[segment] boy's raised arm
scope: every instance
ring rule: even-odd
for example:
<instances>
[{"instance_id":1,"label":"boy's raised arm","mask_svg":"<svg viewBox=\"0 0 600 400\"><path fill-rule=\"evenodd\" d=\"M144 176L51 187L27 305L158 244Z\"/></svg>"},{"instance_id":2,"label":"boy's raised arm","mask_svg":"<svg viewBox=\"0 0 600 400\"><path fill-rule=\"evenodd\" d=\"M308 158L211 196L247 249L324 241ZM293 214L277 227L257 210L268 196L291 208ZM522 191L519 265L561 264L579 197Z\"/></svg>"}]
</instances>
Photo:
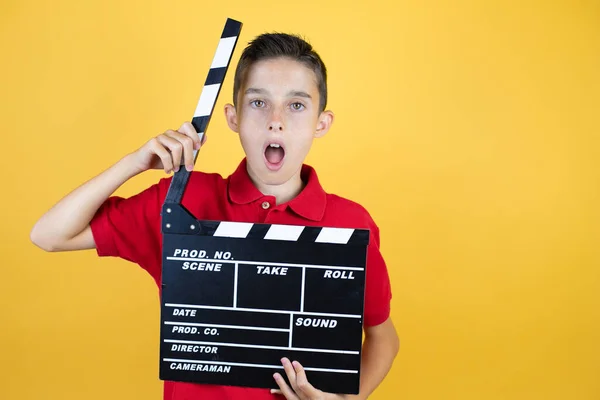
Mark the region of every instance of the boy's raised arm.
<instances>
[{"instance_id":1,"label":"boy's raised arm","mask_svg":"<svg viewBox=\"0 0 600 400\"><path fill-rule=\"evenodd\" d=\"M103 203L122 185L131 178L149 169L163 169L167 173L178 170L182 162L188 170L193 169L194 160L193 149L198 150L207 138L204 136L201 143L197 133L191 123L186 122L177 131L169 130L151 139L136 151L127 155L103 172L83 184L64 197L40 218L36 223L30 233L30 239L36 245L46 251L69 251L96 248L90 227L90 222Z\"/></svg>"}]
</instances>

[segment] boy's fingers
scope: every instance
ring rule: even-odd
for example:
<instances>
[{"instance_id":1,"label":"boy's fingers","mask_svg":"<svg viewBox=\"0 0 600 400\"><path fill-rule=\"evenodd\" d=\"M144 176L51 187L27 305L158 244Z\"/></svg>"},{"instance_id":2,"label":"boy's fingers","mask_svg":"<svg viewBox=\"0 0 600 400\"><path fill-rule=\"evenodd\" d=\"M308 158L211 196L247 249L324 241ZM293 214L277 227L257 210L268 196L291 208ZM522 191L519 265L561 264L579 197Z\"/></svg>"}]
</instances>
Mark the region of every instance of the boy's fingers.
<instances>
[{"instance_id":1,"label":"boy's fingers","mask_svg":"<svg viewBox=\"0 0 600 400\"><path fill-rule=\"evenodd\" d=\"M172 167L174 171L178 171L181 163L182 156L184 152L183 144L179 141L171 136L167 132L163 135L158 136L158 141L165 147L169 149L172 159Z\"/></svg>"},{"instance_id":2,"label":"boy's fingers","mask_svg":"<svg viewBox=\"0 0 600 400\"><path fill-rule=\"evenodd\" d=\"M279 373L275 373L273 376L276 382L280 389L280 393L284 395L287 400L300 400L299 398L292 390L287 384L283 378ZM271 393L273 393L273 390L271 390Z\"/></svg>"},{"instance_id":3,"label":"boy's fingers","mask_svg":"<svg viewBox=\"0 0 600 400\"><path fill-rule=\"evenodd\" d=\"M193 169L194 163L194 145L195 147L194 141L190 138L186 136L185 136L181 138L181 139L184 145L184 161L187 169L190 171Z\"/></svg>"},{"instance_id":4,"label":"boy's fingers","mask_svg":"<svg viewBox=\"0 0 600 400\"><path fill-rule=\"evenodd\" d=\"M179 129L179 132L186 135L192 139L193 141L193 146L194 150L198 150L200 147L202 143L198 134L191 122L184 122Z\"/></svg>"},{"instance_id":5,"label":"boy's fingers","mask_svg":"<svg viewBox=\"0 0 600 400\"><path fill-rule=\"evenodd\" d=\"M173 169L172 155L166 150L164 146L158 138L156 138L150 142L150 147L153 153L157 155L160 159L162 163L165 172L170 173Z\"/></svg>"},{"instance_id":6,"label":"boy's fingers","mask_svg":"<svg viewBox=\"0 0 600 400\"><path fill-rule=\"evenodd\" d=\"M306 375L304 370L302 366L299 362L295 361L292 364L295 371L296 377L296 383L297 389L295 390L307 395L311 398L318 393L316 389L309 383Z\"/></svg>"},{"instance_id":7,"label":"boy's fingers","mask_svg":"<svg viewBox=\"0 0 600 400\"><path fill-rule=\"evenodd\" d=\"M194 159L194 155L193 151L194 143L193 139L187 135L176 131L169 130L165 132L166 137L167 136L174 139L178 143L177 148L181 147L182 151L181 151L183 158L184 163L187 169L191 171L193 169Z\"/></svg>"},{"instance_id":8,"label":"boy's fingers","mask_svg":"<svg viewBox=\"0 0 600 400\"><path fill-rule=\"evenodd\" d=\"M298 391L296 384L296 376L295 371L289 360L285 357L281 359L281 361L285 372L292 387L294 391Z\"/></svg>"}]
</instances>

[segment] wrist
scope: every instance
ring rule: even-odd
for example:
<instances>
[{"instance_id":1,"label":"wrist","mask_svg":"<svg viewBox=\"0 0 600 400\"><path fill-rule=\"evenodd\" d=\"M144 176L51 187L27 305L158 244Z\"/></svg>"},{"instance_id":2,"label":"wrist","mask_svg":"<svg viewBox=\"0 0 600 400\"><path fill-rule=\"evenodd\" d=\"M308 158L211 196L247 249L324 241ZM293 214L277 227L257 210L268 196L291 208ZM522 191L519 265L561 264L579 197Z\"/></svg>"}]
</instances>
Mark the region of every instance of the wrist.
<instances>
[{"instance_id":1,"label":"wrist","mask_svg":"<svg viewBox=\"0 0 600 400\"><path fill-rule=\"evenodd\" d=\"M125 156L119 160L115 166L119 173L123 175L124 179L127 180L145 171L144 169L139 167L139 164L135 157L135 153L130 153Z\"/></svg>"}]
</instances>

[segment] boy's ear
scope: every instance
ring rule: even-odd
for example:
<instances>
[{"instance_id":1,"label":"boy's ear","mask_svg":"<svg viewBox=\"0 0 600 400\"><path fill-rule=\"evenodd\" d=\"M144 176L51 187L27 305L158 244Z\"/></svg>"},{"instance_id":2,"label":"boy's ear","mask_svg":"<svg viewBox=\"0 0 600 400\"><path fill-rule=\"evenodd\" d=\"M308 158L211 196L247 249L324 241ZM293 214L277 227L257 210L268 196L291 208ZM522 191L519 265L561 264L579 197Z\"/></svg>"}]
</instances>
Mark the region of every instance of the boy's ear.
<instances>
[{"instance_id":1,"label":"boy's ear","mask_svg":"<svg viewBox=\"0 0 600 400\"><path fill-rule=\"evenodd\" d=\"M317 138L323 137L328 131L333 123L334 119L334 112L326 110L320 114L319 119L314 137Z\"/></svg>"},{"instance_id":2,"label":"boy's ear","mask_svg":"<svg viewBox=\"0 0 600 400\"><path fill-rule=\"evenodd\" d=\"M237 133L239 133L239 128L237 116L237 113L234 105L230 104L226 104L224 107L225 116L229 127L232 130Z\"/></svg>"}]
</instances>

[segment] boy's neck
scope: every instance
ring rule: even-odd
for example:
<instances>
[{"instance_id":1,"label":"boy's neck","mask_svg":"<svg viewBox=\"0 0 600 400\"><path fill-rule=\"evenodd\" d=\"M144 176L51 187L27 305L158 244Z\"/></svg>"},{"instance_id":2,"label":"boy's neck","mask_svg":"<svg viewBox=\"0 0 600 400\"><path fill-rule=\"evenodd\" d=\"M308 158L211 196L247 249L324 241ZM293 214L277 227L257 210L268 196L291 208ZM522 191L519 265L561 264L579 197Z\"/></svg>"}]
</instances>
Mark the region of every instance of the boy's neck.
<instances>
[{"instance_id":1,"label":"boy's neck","mask_svg":"<svg viewBox=\"0 0 600 400\"><path fill-rule=\"evenodd\" d=\"M305 185L301 178L300 171L293 175L291 179L284 183L279 185L269 185L262 182L254 177L252 172L248 167L248 173L254 185L263 195L274 196L276 200L277 205L285 203L295 198L303 189Z\"/></svg>"}]
</instances>

